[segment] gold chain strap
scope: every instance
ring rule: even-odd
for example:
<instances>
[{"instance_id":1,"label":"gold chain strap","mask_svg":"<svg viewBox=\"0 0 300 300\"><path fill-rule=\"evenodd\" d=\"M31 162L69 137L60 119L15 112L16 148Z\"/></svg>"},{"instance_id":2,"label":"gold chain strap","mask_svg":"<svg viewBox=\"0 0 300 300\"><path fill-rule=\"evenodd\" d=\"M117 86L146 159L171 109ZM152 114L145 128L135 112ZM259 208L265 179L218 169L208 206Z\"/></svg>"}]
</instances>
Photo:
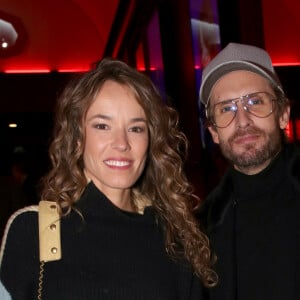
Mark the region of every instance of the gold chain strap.
<instances>
[{"instance_id":1,"label":"gold chain strap","mask_svg":"<svg viewBox=\"0 0 300 300\"><path fill-rule=\"evenodd\" d=\"M45 262L43 261L41 261L40 264L39 276L38 281L38 285L37 298L38 300L42 300L42 292L43 286L44 272L44 268Z\"/></svg>"}]
</instances>

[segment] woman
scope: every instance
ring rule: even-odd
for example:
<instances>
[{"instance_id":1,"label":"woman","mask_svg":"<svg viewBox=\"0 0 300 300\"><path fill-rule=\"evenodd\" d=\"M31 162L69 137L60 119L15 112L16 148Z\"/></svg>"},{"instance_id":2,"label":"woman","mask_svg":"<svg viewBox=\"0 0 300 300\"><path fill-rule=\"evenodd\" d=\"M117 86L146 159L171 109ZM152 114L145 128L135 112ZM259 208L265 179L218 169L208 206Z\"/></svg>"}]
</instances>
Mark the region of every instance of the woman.
<instances>
[{"instance_id":1,"label":"woman","mask_svg":"<svg viewBox=\"0 0 300 300\"><path fill-rule=\"evenodd\" d=\"M53 142L50 148L50 155L53 167L44 179L42 198L56 202L60 209L62 259L44 264L40 272L38 260L38 229L36 209L15 214L10 220L6 230L6 241L2 246L2 260L0 276L14 299L33 299L36 295L39 271L43 276L42 299L141 299L148 300L201 299L201 284L214 285L217 275L210 269L211 257L207 237L200 231L193 215L193 208L198 202L183 172L183 158L186 151L187 141L177 127L178 120L176 112L171 108L164 105L158 92L147 77L120 61L104 59L92 70L68 85L58 102Z\"/></svg>"},{"instance_id":2,"label":"woman","mask_svg":"<svg viewBox=\"0 0 300 300\"><path fill-rule=\"evenodd\" d=\"M0 299L3 300L10 300L11 298L9 294L3 285L1 281L0 282Z\"/></svg>"}]
</instances>

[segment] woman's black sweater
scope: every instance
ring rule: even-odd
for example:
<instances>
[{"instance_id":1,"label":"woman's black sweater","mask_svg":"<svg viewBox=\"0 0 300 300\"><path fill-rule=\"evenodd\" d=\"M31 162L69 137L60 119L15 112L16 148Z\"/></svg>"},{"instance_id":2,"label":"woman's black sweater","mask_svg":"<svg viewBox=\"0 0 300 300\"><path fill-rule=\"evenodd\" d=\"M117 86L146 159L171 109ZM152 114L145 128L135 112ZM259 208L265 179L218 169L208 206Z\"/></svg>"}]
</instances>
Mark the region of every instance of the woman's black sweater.
<instances>
[{"instance_id":1,"label":"woman's black sweater","mask_svg":"<svg viewBox=\"0 0 300 300\"><path fill-rule=\"evenodd\" d=\"M201 286L200 279L194 275L190 267L185 263L172 260L166 253L162 228L158 225L154 211L151 207L146 208L143 215L123 211L116 207L96 188L94 184L90 183L76 206L82 214L83 220L76 211L61 219L62 260L45 263L43 294L43 300L49 299L62 300L92 300L96 299L123 300L201 300ZM37 295L39 270L38 221L37 211L29 210L12 216L5 245L2 245L3 254L0 275L1 279L14 300L36 299Z\"/></svg>"}]
</instances>

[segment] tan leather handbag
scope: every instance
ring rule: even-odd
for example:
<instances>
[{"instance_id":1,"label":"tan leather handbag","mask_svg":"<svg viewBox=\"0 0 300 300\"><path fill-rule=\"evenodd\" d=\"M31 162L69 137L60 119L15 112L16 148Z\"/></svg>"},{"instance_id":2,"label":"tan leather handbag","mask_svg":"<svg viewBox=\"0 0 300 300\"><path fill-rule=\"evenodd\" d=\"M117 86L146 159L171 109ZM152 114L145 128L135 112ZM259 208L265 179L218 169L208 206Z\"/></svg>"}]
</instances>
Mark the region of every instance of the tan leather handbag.
<instances>
[{"instance_id":1,"label":"tan leather handbag","mask_svg":"<svg viewBox=\"0 0 300 300\"><path fill-rule=\"evenodd\" d=\"M39 226L39 244L40 266L39 276L38 293L38 300L42 300L42 294L44 274L44 266L46 262L53 261L61 259L62 254L61 251L60 226L60 217L59 213L58 206L55 202L43 200L39 202L38 212Z\"/></svg>"}]
</instances>

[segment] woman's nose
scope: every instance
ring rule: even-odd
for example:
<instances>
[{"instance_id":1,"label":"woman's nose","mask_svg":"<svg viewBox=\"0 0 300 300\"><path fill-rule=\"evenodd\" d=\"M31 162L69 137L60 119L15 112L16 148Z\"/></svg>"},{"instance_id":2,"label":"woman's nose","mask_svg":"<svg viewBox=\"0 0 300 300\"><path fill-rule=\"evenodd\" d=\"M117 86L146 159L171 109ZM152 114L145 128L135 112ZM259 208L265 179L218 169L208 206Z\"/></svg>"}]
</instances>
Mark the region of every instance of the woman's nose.
<instances>
[{"instance_id":1,"label":"woman's nose","mask_svg":"<svg viewBox=\"0 0 300 300\"><path fill-rule=\"evenodd\" d=\"M115 132L113 137L112 146L113 149L116 149L120 151L126 151L131 148L130 147L130 146L128 138L127 132L121 130L116 132Z\"/></svg>"}]
</instances>

